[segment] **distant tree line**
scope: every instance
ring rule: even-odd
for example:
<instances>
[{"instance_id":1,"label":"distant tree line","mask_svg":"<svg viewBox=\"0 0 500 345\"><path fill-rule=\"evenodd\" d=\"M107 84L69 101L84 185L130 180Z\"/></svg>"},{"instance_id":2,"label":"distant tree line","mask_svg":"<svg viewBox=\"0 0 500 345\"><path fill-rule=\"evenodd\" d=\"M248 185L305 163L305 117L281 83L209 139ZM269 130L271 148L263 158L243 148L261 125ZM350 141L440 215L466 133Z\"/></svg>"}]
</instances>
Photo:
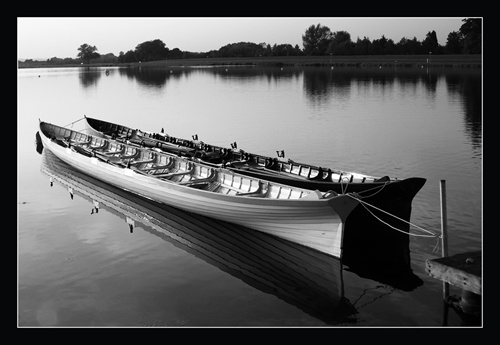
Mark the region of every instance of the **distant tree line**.
<instances>
[{"instance_id":1,"label":"distant tree line","mask_svg":"<svg viewBox=\"0 0 500 345\"><path fill-rule=\"evenodd\" d=\"M100 55L96 57L88 61L80 58L61 58L53 57L48 59L44 61L29 59L25 59L27 60L20 62L20 66L27 65L53 65L57 66L59 65L63 66L68 65L79 65L84 63L101 64L110 64L110 65L118 63L118 57L112 53Z\"/></svg>"},{"instance_id":2,"label":"distant tree line","mask_svg":"<svg viewBox=\"0 0 500 345\"><path fill-rule=\"evenodd\" d=\"M463 24L458 32L449 33L446 44L440 45L435 31L429 31L423 41L418 41L415 36L411 39L403 37L397 44L391 39L387 39L383 34L381 38L372 41L366 37L362 39L358 37L356 41L352 41L350 34L345 31L332 32L328 27L320 24L310 26L302 36L303 48L289 44L275 44L243 42L228 44L218 49L207 52L197 53L182 51L177 48L169 50L163 42L158 39L141 43L134 50L130 50L125 53L121 52L118 58L120 63L141 62L169 59L178 59L208 57L212 58L286 56L319 55L400 55L437 54L481 54L481 19L463 19Z\"/></svg>"},{"instance_id":3,"label":"distant tree line","mask_svg":"<svg viewBox=\"0 0 500 345\"><path fill-rule=\"evenodd\" d=\"M170 49L159 39L144 42L137 45L134 50L121 51L118 57L111 53L103 55L98 54L96 47L84 44L78 48L79 52L76 59L69 58L61 59L54 57L45 62L56 65L88 63L92 60L93 63L107 64L142 62L170 59L248 57L323 55L394 55L439 54L481 54L482 19L463 19L459 31L449 33L445 45L439 44L436 31L429 31L423 41L418 41L416 37L410 38L402 37L398 43L386 38L383 34L379 39L370 40L368 37L358 38L353 42L349 33L345 31L332 32L328 27L320 24L310 26L302 36L303 48L289 44L275 44L243 42L228 44L218 49L205 52L196 52L182 51L178 48ZM37 63L31 59L24 62Z\"/></svg>"},{"instance_id":4,"label":"distant tree line","mask_svg":"<svg viewBox=\"0 0 500 345\"><path fill-rule=\"evenodd\" d=\"M197 53L193 52L183 51L177 48L170 50L160 39L141 43L134 50L130 50L125 53L121 51L118 57L119 63L142 62L170 59L203 58L234 57L248 57L271 56L292 56L305 55L298 45L294 47L289 44L284 44L271 46L265 43L258 44L249 42L243 42L228 44L222 47L218 50L214 50L207 52L201 52Z\"/></svg>"},{"instance_id":5,"label":"distant tree line","mask_svg":"<svg viewBox=\"0 0 500 345\"><path fill-rule=\"evenodd\" d=\"M302 37L304 47L303 52L308 55L389 55L442 54L481 54L481 19L464 19L461 27L459 31L449 33L445 46L439 44L436 32L432 31L427 33L425 39L421 42L414 37L410 39L403 37L400 41L396 43L391 39L387 39L384 35L379 39L371 41L366 37L362 39L358 37L354 43L349 33L344 31L331 32L329 28L320 24L310 26L306 31Z\"/></svg>"}]
</instances>

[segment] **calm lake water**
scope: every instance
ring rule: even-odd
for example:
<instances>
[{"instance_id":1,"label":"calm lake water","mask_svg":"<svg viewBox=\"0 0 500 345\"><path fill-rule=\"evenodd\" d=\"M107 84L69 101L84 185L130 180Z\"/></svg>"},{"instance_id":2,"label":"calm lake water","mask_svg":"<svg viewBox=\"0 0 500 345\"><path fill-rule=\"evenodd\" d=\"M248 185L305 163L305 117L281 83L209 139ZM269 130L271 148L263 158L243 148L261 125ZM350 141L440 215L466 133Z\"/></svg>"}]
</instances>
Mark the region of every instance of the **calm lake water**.
<instances>
[{"instance_id":1,"label":"calm lake water","mask_svg":"<svg viewBox=\"0 0 500 345\"><path fill-rule=\"evenodd\" d=\"M287 158L322 166L400 178L423 177L428 181L414 199L411 222L437 234L441 233L439 180L446 180L450 255L482 248L482 78L480 69L361 69L232 67L135 69L99 68L22 69L18 74L18 325L22 327L50 326L117 327L412 327L471 326L453 309L446 311L442 301L442 283L425 273L425 261L442 255L434 250L437 238L410 237L412 267L417 283L404 288L373 277L364 277L340 265L338 260L259 234L250 234L235 227L144 202L77 173L47 152L40 154L34 149L39 120L81 130L84 115L156 132L162 130L176 137L189 138L196 133L203 142L224 146L235 141L242 150L276 157L276 150L284 150ZM460 295L460 290L451 287L451 294ZM411 234L423 233L412 227Z\"/></svg>"}]
</instances>

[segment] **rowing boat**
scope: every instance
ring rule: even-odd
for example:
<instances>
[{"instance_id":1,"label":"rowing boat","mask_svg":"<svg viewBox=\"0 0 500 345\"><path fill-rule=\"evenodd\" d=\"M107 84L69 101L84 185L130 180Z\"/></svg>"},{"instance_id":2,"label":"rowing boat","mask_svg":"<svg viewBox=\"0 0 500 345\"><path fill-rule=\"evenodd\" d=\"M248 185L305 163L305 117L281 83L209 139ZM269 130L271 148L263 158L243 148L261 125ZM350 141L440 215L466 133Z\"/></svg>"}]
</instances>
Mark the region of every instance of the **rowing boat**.
<instances>
[{"instance_id":1,"label":"rowing boat","mask_svg":"<svg viewBox=\"0 0 500 345\"><path fill-rule=\"evenodd\" d=\"M336 257L342 258L342 243L346 219L359 202L352 194L339 194L333 191L327 192L299 188L238 174L233 171L203 164L157 150L147 149L105 138L93 136L45 122L40 121L39 134L44 148L49 150L62 160L77 169L93 177L120 188L186 211L233 223L270 234L305 246Z\"/></svg>"},{"instance_id":2,"label":"rowing boat","mask_svg":"<svg viewBox=\"0 0 500 345\"><path fill-rule=\"evenodd\" d=\"M391 184L399 184L403 181L405 186L397 185L397 187L412 192L407 196L410 203L413 198L423 186L426 179L413 177L404 180L382 176L377 177L355 172L350 172L338 169L325 168L303 163L299 163L292 160L286 160L249 153L237 148L237 143L231 144L232 148L226 148L205 143L197 139L197 135L193 136L193 140L179 138L163 133L150 132L85 116L85 126L88 134L114 139L143 147L156 148L201 162L215 166L223 167L245 175L307 189L317 189L324 192L331 190L341 193L347 190L355 193Z\"/></svg>"}]
</instances>

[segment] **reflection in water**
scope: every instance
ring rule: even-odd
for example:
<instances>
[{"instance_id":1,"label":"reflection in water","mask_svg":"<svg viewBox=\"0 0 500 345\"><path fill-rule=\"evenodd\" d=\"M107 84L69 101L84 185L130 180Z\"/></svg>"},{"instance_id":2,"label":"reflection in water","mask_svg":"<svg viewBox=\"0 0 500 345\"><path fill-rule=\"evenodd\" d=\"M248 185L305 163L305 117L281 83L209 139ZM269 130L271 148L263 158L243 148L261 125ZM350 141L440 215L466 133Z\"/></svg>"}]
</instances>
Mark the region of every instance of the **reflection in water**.
<instances>
[{"instance_id":1,"label":"reflection in water","mask_svg":"<svg viewBox=\"0 0 500 345\"><path fill-rule=\"evenodd\" d=\"M334 71L326 72L320 69L306 69L303 74L304 78L304 90L308 100L315 106L330 102L331 99L334 99L336 104L344 104L350 97L351 78L347 74L341 73L334 73Z\"/></svg>"},{"instance_id":2,"label":"reflection in water","mask_svg":"<svg viewBox=\"0 0 500 345\"><path fill-rule=\"evenodd\" d=\"M79 81L83 89L91 87L97 87L98 82L100 81L101 77L105 76L109 76L113 74L115 70L120 70L116 67L82 67L78 69L79 71L78 75Z\"/></svg>"},{"instance_id":3,"label":"reflection in water","mask_svg":"<svg viewBox=\"0 0 500 345\"><path fill-rule=\"evenodd\" d=\"M467 73L456 73L445 75L447 88L450 95L462 103L464 118L464 128L471 141L474 148L480 151L482 146L482 85L481 74L469 72Z\"/></svg>"},{"instance_id":4,"label":"reflection in water","mask_svg":"<svg viewBox=\"0 0 500 345\"><path fill-rule=\"evenodd\" d=\"M464 128L470 138L471 142L475 149L480 149L482 144L482 125L481 120L482 112L481 73L477 70L443 70L387 68L382 69L358 68L338 68L333 70L317 69L305 69L303 74L304 82L304 91L307 98L313 105L321 105L335 100L334 106L341 106L351 98L352 85L356 85L361 95L366 97L373 89L377 89L382 97L395 94L396 85L401 95L415 95L418 89L422 86L425 91L425 99L431 104L436 101L437 88L440 83L444 82L450 94L463 102L464 116Z\"/></svg>"},{"instance_id":5,"label":"reflection in water","mask_svg":"<svg viewBox=\"0 0 500 345\"><path fill-rule=\"evenodd\" d=\"M265 79L269 84L281 81L289 81L293 79L298 79L303 72L299 69L290 69L254 67L250 68L246 67L223 67L219 68L211 68L204 71L211 73L223 80L236 80L241 83L249 83L253 82L257 79Z\"/></svg>"},{"instance_id":6,"label":"reflection in water","mask_svg":"<svg viewBox=\"0 0 500 345\"><path fill-rule=\"evenodd\" d=\"M146 87L156 88L158 89L163 87L170 79L174 80L179 79L184 76L188 76L193 71L190 69L169 69L165 67L161 68L144 68L140 67L138 68L128 68L119 70L120 76L124 76L130 79L136 80L137 82Z\"/></svg>"},{"instance_id":7,"label":"reflection in water","mask_svg":"<svg viewBox=\"0 0 500 345\"><path fill-rule=\"evenodd\" d=\"M178 80L184 77L188 77L194 73L201 73L210 74L223 81L236 81L243 84L246 82L252 83L256 80L264 78L270 83L282 80L298 79L302 72L297 69L285 69L287 70L265 68L224 66L218 66L201 68L199 67L165 67L128 68L119 70L120 75L137 81L142 85L147 87L162 88L168 82L172 80Z\"/></svg>"},{"instance_id":8,"label":"reflection in water","mask_svg":"<svg viewBox=\"0 0 500 345\"><path fill-rule=\"evenodd\" d=\"M148 87L160 88L166 85L166 83L172 80L178 80L184 77L189 77L191 74L198 73L210 74L223 81L236 81L242 84L246 82L251 83L255 82L255 80L264 79L271 83L283 80L285 81L293 79L298 79L302 74L301 69L290 69L247 67L225 66L218 66L201 68L199 67L167 67L125 68L119 69L120 76L124 76L137 81L142 85Z\"/></svg>"},{"instance_id":9,"label":"reflection in water","mask_svg":"<svg viewBox=\"0 0 500 345\"><path fill-rule=\"evenodd\" d=\"M96 87L98 82L102 76L103 72L101 70L97 70L91 69L93 70L89 70L84 73L80 73L79 76L79 81L83 88Z\"/></svg>"},{"instance_id":10,"label":"reflection in water","mask_svg":"<svg viewBox=\"0 0 500 345\"><path fill-rule=\"evenodd\" d=\"M422 83L429 96L430 94L432 98L435 99L436 91L438 86L438 82L442 79L443 76L437 73L433 73L432 71L429 71L426 75L421 78Z\"/></svg>"},{"instance_id":11,"label":"reflection in water","mask_svg":"<svg viewBox=\"0 0 500 345\"><path fill-rule=\"evenodd\" d=\"M356 310L344 296L344 290L342 278L342 266L339 260L310 249L258 232L249 230L235 225L217 221L175 209L126 192L101 182L77 171L57 158L49 150L43 150L41 170L52 179L69 189L75 194L89 201L89 215L95 216L99 210L105 210L122 218L124 226L129 228L131 233L138 226L230 274L253 287L277 297L330 325L353 321L351 316L356 314Z\"/></svg>"}]
</instances>

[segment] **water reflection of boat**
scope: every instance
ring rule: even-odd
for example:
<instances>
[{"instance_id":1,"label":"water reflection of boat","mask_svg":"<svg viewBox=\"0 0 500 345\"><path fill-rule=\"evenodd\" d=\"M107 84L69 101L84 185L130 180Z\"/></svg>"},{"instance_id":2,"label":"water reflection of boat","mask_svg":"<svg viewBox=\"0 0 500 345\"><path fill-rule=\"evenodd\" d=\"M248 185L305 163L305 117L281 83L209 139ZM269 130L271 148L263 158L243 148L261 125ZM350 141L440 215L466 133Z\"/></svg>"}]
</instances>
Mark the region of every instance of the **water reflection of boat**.
<instances>
[{"instance_id":1,"label":"water reflection of boat","mask_svg":"<svg viewBox=\"0 0 500 345\"><path fill-rule=\"evenodd\" d=\"M43 150L41 169L52 180L72 189L74 195L78 195L89 201L93 212L103 209L117 215L124 220L124 225L132 229L140 223L142 228L228 273L261 291L275 295L279 298L328 324L333 325L343 322L357 311L344 297L341 262L337 259L306 247L259 232L248 230L240 226L193 214L155 202L107 184L78 171L62 161L48 150Z\"/></svg>"}]
</instances>

